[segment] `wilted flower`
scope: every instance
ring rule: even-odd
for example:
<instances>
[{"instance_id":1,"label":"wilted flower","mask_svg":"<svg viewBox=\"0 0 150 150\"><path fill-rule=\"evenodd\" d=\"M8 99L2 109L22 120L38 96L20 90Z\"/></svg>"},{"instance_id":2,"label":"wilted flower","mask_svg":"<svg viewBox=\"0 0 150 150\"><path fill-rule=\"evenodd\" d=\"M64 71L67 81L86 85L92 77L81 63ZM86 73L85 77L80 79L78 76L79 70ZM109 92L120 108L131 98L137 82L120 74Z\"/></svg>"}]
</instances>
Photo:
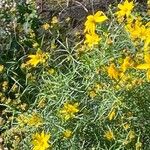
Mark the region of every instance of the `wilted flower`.
<instances>
[{"instance_id":1,"label":"wilted flower","mask_svg":"<svg viewBox=\"0 0 150 150\"><path fill-rule=\"evenodd\" d=\"M35 113L33 113L32 116L29 117L28 120L27 124L30 126L34 126L37 127L41 125L42 125L43 121L43 120L40 115L39 115Z\"/></svg>"},{"instance_id":2,"label":"wilted flower","mask_svg":"<svg viewBox=\"0 0 150 150\"><path fill-rule=\"evenodd\" d=\"M67 129L67 131L66 129L63 133L63 137L66 139L70 138L72 135L72 131Z\"/></svg>"},{"instance_id":3,"label":"wilted flower","mask_svg":"<svg viewBox=\"0 0 150 150\"><path fill-rule=\"evenodd\" d=\"M52 19L51 23L53 24L57 24L58 23L58 19L55 15Z\"/></svg>"},{"instance_id":4,"label":"wilted flower","mask_svg":"<svg viewBox=\"0 0 150 150\"><path fill-rule=\"evenodd\" d=\"M4 66L0 64L0 73L4 70Z\"/></svg>"},{"instance_id":5,"label":"wilted flower","mask_svg":"<svg viewBox=\"0 0 150 150\"><path fill-rule=\"evenodd\" d=\"M123 128L126 130L130 128L130 124L126 122L126 123L123 124Z\"/></svg>"},{"instance_id":6,"label":"wilted flower","mask_svg":"<svg viewBox=\"0 0 150 150\"><path fill-rule=\"evenodd\" d=\"M138 141L135 145L136 146L136 150L142 150L142 143Z\"/></svg>"},{"instance_id":7,"label":"wilted flower","mask_svg":"<svg viewBox=\"0 0 150 150\"><path fill-rule=\"evenodd\" d=\"M2 84L2 88L5 92L8 88L8 81L4 81Z\"/></svg>"},{"instance_id":8,"label":"wilted flower","mask_svg":"<svg viewBox=\"0 0 150 150\"><path fill-rule=\"evenodd\" d=\"M135 132L131 130L130 130L128 134L128 138L130 142L135 138Z\"/></svg>"},{"instance_id":9,"label":"wilted flower","mask_svg":"<svg viewBox=\"0 0 150 150\"><path fill-rule=\"evenodd\" d=\"M97 93L93 90L92 90L88 92L88 95L91 97L89 98L93 98L96 97Z\"/></svg>"},{"instance_id":10,"label":"wilted flower","mask_svg":"<svg viewBox=\"0 0 150 150\"><path fill-rule=\"evenodd\" d=\"M42 25L42 27L44 30L48 30L50 27L51 26L47 23L46 23Z\"/></svg>"},{"instance_id":11,"label":"wilted flower","mask_svg":"<svg viewBox=\"0 0 150 150\"><path fill-rule=\"evenodd\" d=\"M17 119L18 125L22 127L27 124L28 120L28 117L26 115L22 114L20 115L19 115Z\"/></svg>"}]
</instances>

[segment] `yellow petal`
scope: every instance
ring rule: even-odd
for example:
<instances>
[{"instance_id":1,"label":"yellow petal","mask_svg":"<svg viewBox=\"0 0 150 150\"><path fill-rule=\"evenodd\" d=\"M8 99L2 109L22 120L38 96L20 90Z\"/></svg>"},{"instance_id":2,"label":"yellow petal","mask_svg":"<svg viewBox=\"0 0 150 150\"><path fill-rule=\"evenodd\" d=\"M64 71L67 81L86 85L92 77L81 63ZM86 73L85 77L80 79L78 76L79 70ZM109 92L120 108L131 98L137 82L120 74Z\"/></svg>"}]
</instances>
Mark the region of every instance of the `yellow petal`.
<instances>
[{"instance_id":1,"label":"yellow petal","mask_svg":"<svg viewBox=\"0 0 150 150\"><path fill-rule=\"evenodd\" d=\"M138 69L150 69L150 64L146 63L145 64L141 64L136 67Z\"/></svg>"},{"instance_id":2,"label":"yellow petal","mask_svg":"<svg viewBox=\"0 0 150 150\"><path fill-rule=\"evenodd\" d=\"M149 64L150 66L150 54L146 54L144 57L145 62Z\"/></svg>"},{"instance_id":3,"label":"yellow petal","mask_svg":"<svg viewBox=\"0 0 150 150\"><path fill-rule=\"evenodd\" d=\"M102 22L108 19L102 11L98 11L94 16L94 21L98 23Z\"/></svg>"},{"instance_id":4,"label":"yellow petal","mask_svg":"<svg viewBox=\"0 0 150 150\"><path fill-rule=\"evenodd\" d=\"M147 80L150 81L150 68L147 72Z\"/></svg>"}]
</instances>

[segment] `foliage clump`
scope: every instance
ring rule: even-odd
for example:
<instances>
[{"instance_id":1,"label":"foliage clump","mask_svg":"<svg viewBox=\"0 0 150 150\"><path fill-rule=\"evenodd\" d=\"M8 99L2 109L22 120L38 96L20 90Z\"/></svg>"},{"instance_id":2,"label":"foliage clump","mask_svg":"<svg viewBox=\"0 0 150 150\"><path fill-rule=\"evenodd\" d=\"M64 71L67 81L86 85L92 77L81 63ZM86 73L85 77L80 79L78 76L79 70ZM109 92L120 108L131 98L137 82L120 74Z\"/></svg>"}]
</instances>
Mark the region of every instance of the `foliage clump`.
<instances>
[{"instance_id":1,"label":"foliage clump","mask_svg":"<svg viewBox=\"0 0 150 150\"><path fill-rule=\"evenodd\" d=\"M105 149L122 150L128 149L135 150L146 150L150 149L149 144L150 140L149 113L149 103L150 97L149 93L150 79L150 25L149 10L144 13L138 12L135 2L126 0L114 7L110 6L108 11L104 12L100 10L87 16L82 30L75 31L71 34L69 34L71 22L69 17L62 24L58 17L54 16L45 22L37 14L35 2L31 0L25 3L16 3L10 0L6 2L1 14L2 22L2 35L0 57L0 123L0 137L4 142L1 147L12 149L22 149L27 150L31 149L35 150L58 149L62 150L66 149L107 150ZM150 3L148 0L147 4L148 8Z\"/></svg>"}]
</instances>

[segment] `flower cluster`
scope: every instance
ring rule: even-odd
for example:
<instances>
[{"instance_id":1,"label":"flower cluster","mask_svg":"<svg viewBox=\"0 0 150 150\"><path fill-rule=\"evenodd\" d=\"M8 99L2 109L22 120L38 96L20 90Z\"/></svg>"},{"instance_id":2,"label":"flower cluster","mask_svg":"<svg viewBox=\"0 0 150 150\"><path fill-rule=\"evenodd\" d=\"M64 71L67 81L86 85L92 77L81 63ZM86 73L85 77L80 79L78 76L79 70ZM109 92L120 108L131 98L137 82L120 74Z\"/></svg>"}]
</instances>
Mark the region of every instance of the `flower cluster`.
<instances>
[{"instance_id":1,"label":"flower cluster","mask_svg":"<svg viewBox=\"0 0 150 150\"><path fill-rule=\"evenodd\" d=\"M85 38L86 38L84 43L88 45L90 47L94 46L92 45L97 45L101 39L98 35L97 33L96 35L96 25L97 23L101 23L108 19L102 11L98 11L95 15L90 15L88 16L86 21L84 25L85 25L85 28L84 33L87 33L85 34Z\"/></svg>"},{"instance_id":2,"label":"flower cluster","mask_svg":"<svg viewBox=\"0 0 150 150\"><path fill-rule=\"evenodd\" d=\"M121 22L126 18L128 18L131 14L132 9L133 11L134 6L133 1L129 2L128 0L124 0L126 1L122 4L118 4L118 8L121 9L115 13L117 16L118 21Z\"/></svg>"}]
</instances>

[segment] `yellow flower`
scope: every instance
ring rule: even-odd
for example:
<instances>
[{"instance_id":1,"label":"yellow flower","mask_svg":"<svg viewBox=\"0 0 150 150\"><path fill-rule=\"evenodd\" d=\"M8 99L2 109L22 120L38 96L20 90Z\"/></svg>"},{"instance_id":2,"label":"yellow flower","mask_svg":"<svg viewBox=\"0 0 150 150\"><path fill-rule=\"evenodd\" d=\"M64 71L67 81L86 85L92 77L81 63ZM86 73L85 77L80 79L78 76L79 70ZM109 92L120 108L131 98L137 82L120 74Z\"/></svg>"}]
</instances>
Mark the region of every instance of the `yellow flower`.
<instances>
[{"instance_id":1,"label":"yellow flower","mask_svg":"<svg viewBox=\"0 0 150 150\"><path fill-rule=\"evenodd\" d=\"M23 104L19 105L20 109L24 111L26 111L28 107L29 106L25 103L21 103Z\"/></svg>"},{"instance_id":2,"label":"yellow flower","mask_svg":"<svg viewBox=\"0 0 150 150\"><path fill-rule=\"evenodd\" d=\"M101 88L102 90L102 85L98 83L97 82L94 86L95 93L96 92L98 92Z\"/></svg>"},{"instance_id":3,"label":"yellow flower","mask_svg":"<svg viewBox=\"0 0 150 150\"><path fill-rule=\"evenodd\" d=\"M42 125L43 121L43 120L38 114L34 113L33 114L31 117L30 116L27 123L29 126L33 126L37 127L41 125Z\"/></svg>"},{"instance_id":4,"label":"yellow flower","mask_svg":"<svg viewBox=\"0 0 150 150\"><path fill-rule=\"evenodd\" d=\"M120 19L126 16L126 17L130 17L128 16L130 15L132 10L134 6L133 1L129 2L127 1L129 0L124 0L126 1L122 4L118 4L118 8L120 9L117 13L116 11L117 18Z\"/></svg>"},{"instance_id":5,"label":"yellow flower","mask_svg":"<svg viewBox=\"0 0 150 150\"><path fill-rule=\"evenodd\" d=\"M51 49L53 49L57 48L57 46L53 41L50 46L51 46Z\"/></svg>"},{"instance_id":6,"label":"yellow flower","mask_svg":"<svg viewBox=\"0 0 150 150\"><path fill-rule=\"evenodd\" d=\"M111 66L109 66L107 71L110 78L113 79L117 79L115 80L119 79L119 72L116 68L113 62L112 64L109 65Z\"/></svg>"},{"instance_id":7,"label":"yellow flower","mask_svg":"<svg viewBox=\"0 0 150 150\"><path fill-rule=\"evenodd\" d=\"M135 138L135 132L131 130L130 130L128 134L128 138L130 142Z\"/></svg>"},{"instance_id":8,"label":"yellow flower","mask_svg":"<svg viewBox=\"0 0 150 150\"><path fill-rule=\"evenodd\" d=\"M18 125L22 127L27 124L28 120L27 116L26 116L22 114L18 116L17 119Z\"/></svg>"},{"instance_id":9,"label":"yellow flower","mask_svg":"<svg viewBox=\"0 0 150 150\"><path fill-rule=\"evenodd\" d=\"M44 30L48 30L50 27L51 26L47 23L46 23L42 25L42 27Z\"/></svg>"},{"instance_id":10,"label":"yellow flower","mask_svg":"<svg viewBox=\"0 0 150 150\"><path fill-rule=\"evenodd\" d=\"M88 91L90 92L88 93L90 97L90 98L94 99L92 98L96 97L97 94L96 93L94 90L90 90L92 91Z\"/></svg>"},{"instance_id":11,"label":"yellow flower","mask_svg":"<svg viewBox=\"0 0 150 150\"><path fill-rule=\"evenodd\" d=\"M39 100L38 105L37 107L40 108L44 108L46 105L46 100L43 98Z\"/></svg>"},{"instance_id":12,"label":"yellow flower","mask_svg":"<svg viewBox=\"0 0 150 150\"><path fill-rule=\"evenodd\" d=\"M147 0L147 4L149 8L150 6L150 0Z\"/></svg>"},{"instance_id":13,"label":"yellow flower","mask_svg":"<svg viewBox=\"0 0 150 150\"><path fill-rule=\"evenodd\" d=\"M85 28L84 32L86 32L90 34L94 34L96 29L96 23L99 23L103 22L108 19L102 11L98 11L95 15L90 15L87 17L87 21L85 23Z\"/></svg>"},{"instance_id":14,"label":"yellow flower","mask_svg":"<svg viewBox=\"0 0 150 150\"><path fill-rule=\"evenodd\" d=\"M66 129L63 133L63 137L67 139L71 137L72 135L72 131L67 129L67 131Z\"/></svg>"},{"instance_id":15,"label":"yellow flower","mask_svg":"<svg viewBox=\"0 0 150 150\"><path fill-rule=\"evenodd\" d=\"M147 36L144 42L144 47L143 48L145 52L150 51L150 34L149 32L149 36Z\"/></svg>"},{"instance_id":16,"label":"yellow flower","mask_svg":"<svg viewBox=\"0 0 150 150\"><path fill-rule=\"evenodd\" d=\"M112 39L110 38L107 39L107 44L110 45L114 44L113 43Z\"/></svg>"},{"instance_id":17,"label":"yellow flower","mask_svg":"<svg viewBox=\"0 0 150 150\"><path fill-rule=\"evenodd\" d=\"M55 71L53 68L49 68L51 69L48 69L48 73L51 75L52 75L56 72Z\"/></svg>"},{"instance_id":18,"label":"yellow flower","mask_svg":"<svg viewBox=\"0 0 150 150\"><path fill-rule=\"evenodd\" d=\"M142 18L141 17L137 17L134 19L128 19L127 24L125 27L128 33L129 31L131 38L135 43L136 41L134 40L139 39L141 40L144 41L144 48L145 50L148 49L148 45L150 44L150 32L149 23L145 24L145 26L142 22Z\"/></svg>"},{"instance_id":19,"label":"yellow flower","mask_svg":"<svg viewBox=\"0 0 150 150\"><path fill-rule=\"evenodd\" d=\"M145 34L144 45L144 51L150 51L150 21L145 25L146 29L146 32L143 34Z\"/></svg>"},{"instance_id":20,"label":"yellow flower","mask_svg":"<svg viewBox=\"0 0 150 150\"><path fill-rule=\"evenodd\" d=\"M109 112L108 117L108 119L111 121L115 116L116 114L115 109L113 109Z\"/></svg>"},{"instance_id":21,"label":"yellow flower","mask_svg":"<svg viewBox=\"0 0 150 150\"><path fill-rule=\"evenodd\" d=\"M4 81L2 84L2 88L5 92L8 88L8 81Z\"/></svg>"},{"instance_id":22,"label":"yellow flower","mask_svg":"<svg viewBox=\"0 0 150 150\"><path fill-rule=\"evenodd\" d=\"M33 146L33 150L46 150L50 145L49 146L48 141L51 135L49 134L45 134L43 130L41 134L37 133L32 136L32 140L33 138L32 142Z\"/></svg>"},{"instance_id":23,"label":"yellow flower","mask_svg":"<svg viewBox=\"0 0 150 150\"><path fill-rule=\"evenodd\" d=\"M4 70L4 66L0 64L0 73Z\"/></svg>"},{"instance_id":24,"label":"yellow flower","mask_svg":"<svg viewBox=\"0 0 150 150\"><path fill-rule=\"evenodd\" d=\"M146 53L148 54L145 54L144 61L145 59L145 63L143 64L138 65L136 68L139 69L143 69L147 70L147 80L150 81L150 54Z\"/></svg>"},{"instance_id":25,"label":"yellow flower","mask_svg":"<svg viewBox=\"0 0 150 150\"><path fill-rule=\"evenodd\" d=\"M58 19L55 15L52 19L51 23L53 24L57 24L58 23Z\"/></svg>"},{"instance_id":26,"label":"yellow flower","mask_svg":"<svg viewBox=\"0 0 150 150\"><path fill-rule=\"evenodd\" d=\"M123 128L126 130L130 128L130 124L126 122L127 123L123 124Z\"/></svg>"},{"instance_id":27,"label":"yellow flower","mask_svg":"<svg viewBox=\"0 0 150 150\"><path fill-rule=\"evenodd\" d=\"M36 42L35 43L34 42L32 46L34 47L32 48L35 48L39 47L39 44Z\"/></svg>"},{"instance_id":28,"label":"yellow flower","mask_svg":"<svg viewBox=\"0 0 150 150\"><path fill-rule=\"evenodd\" d=\"M131 57L127 56L124 60L122 65L121 66L122 71L125 72L128 68L132 66Z\"/></svg>"},{"instance_id":29,"label":"yellow flower","mask_svg":"<svg viewBox=\"0 0 150 150\"><path fill-rule=\"evenodd\" d=\"M138 38L139 38L139 37L141 30L141 19L140 18L136 18L136 19L135 23L133 19L132 22L127 22L127 26L126 24L125 28L127 31L128 33L129 31L132 40L134 40Z\"/></svg>"},{"instance_id":30,"label":"yellow flower","mask_svg":"<svg viewBox=\"0 0 150 150\"><path fill-rule=\"evenodd\" d=\"M65 22L69 22L71 18L69 17L68 16L65 20L67 21Z\"/></svg>"},{"instance_id":31,"label":"yellow flower","mask_svg":"<svg viewBox=\"0 0 150 150\"><path fill-rule=\"evenodd\" d=\"M25 69L26 65L25 63L22 63L20 67L21 69Z\"/></svg>"},{"instance_id":32,"label":"yellow flower","mask_svg":"<svg viewBox=\"0 0 150 150\"><path fill-rule=\"evenodd\" d=\"M94 33L95 34L90 35L92 34L86 34L85 37L86 38L84 42L84 43L88 45L88 47L91 47L98 44L101 39L98 35Z\"/></svg>"},{"instance_id":33,"label":"yellow flower","mask_svg":"<svg viewBox=\"0 0 150 150\"><path fill-rule=\"evenodd\" d=\"M30 65L34 67L35 67L40 63L44 63L45 62L47 58L47 54L42 52L41 50L38 50L35 55L29 55L28 57L29 59L26 63L26 65Z\"/></svg>"},{"instance_id":34,"label":"yellow flower","mask_svg":"<svg viewBox=\"0 0 150 150\"><path fill-rule=\"evenodd\" d=\"M13 91L13 92L17 91L18 86L15 82L12 86L11 91Z\"/></svg>"},{"instance_id":35,"label":"yellow flower","mask_svg":"<svg viewBox=\"0 0 150 150\"><path fill-rule=\"evenodd\" d=\"M29 33L31 38L35 38L36 35L33 30L30 30Z\"/></svg>"},{"instance_id":36,"label":"yellow flower","mask_svg":"<svg viewBox=\"0 0 150 150\"><path fill-rule=\"evenodd\" d=\"M108 140L110 141L114 139L115 139L113 132L110 130L108 132L107 130L104 134L104 137Z\"/></svg>"},{"instance_id":37,"label":"yellow flower","mask_svg":"<svg viewBox=\"0 0 150 150\"><path fill-rule=\"evenodd\" d=\"M136 150L142 150L142 143L138 141L135 145L136 146Z\"/></svg>"},{"instance_id":38,"label":"yellow flower","mask_svg":"<svg viewBox=\"0 0 150 150\"><path fill-rule=\"evenodd\" d=\"M78 105L80 104L76 103L74 104L64 103L64 105L62 109L61 108L60 113L65 120L67 120L73 118L74 118L76 113L79 112Z\"/></svg>"}]
</instances>

